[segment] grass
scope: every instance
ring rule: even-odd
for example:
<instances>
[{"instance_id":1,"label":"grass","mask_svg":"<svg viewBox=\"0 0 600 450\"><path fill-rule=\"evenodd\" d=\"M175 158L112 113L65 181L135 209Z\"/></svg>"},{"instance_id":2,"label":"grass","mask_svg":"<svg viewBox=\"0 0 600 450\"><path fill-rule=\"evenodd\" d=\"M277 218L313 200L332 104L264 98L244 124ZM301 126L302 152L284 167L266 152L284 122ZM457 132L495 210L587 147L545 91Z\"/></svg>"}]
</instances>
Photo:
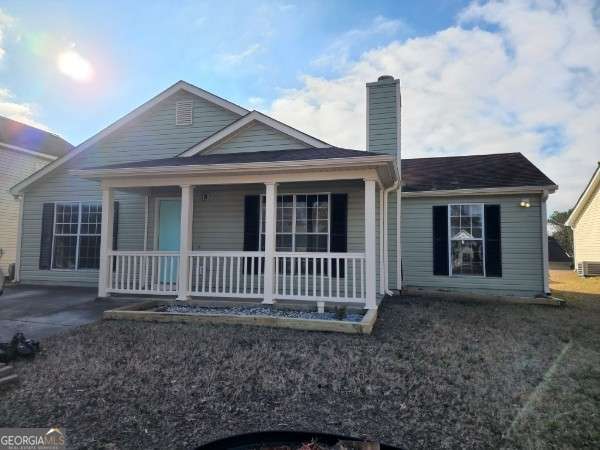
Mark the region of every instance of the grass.
<instances>
[{"instance_id":1,"label":"grass","mask_svg":"<svg viewBox=\"0 0 600 450\"><path fill-rule=\"evenodd\" d=\"M15 365L22 381L18 387L0 394L0 426L65 426L70 448L184 448L236 433L273 429L300 429L362 436L407 448L553 448L598 447L600 443L600 297L580 298L559 307L404 296L384 303L373 336L357 336L265 328L122 322L99 322L44 341L44 350L35 360Z\"/></svg>"}]
</instances>

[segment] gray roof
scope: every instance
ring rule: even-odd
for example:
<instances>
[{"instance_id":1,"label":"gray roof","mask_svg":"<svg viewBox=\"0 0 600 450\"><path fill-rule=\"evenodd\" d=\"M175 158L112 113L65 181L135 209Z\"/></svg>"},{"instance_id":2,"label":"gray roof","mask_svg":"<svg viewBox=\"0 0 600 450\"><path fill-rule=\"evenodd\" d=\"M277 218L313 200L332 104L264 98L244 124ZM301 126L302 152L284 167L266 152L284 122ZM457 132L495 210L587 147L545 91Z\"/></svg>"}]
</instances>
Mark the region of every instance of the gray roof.
<instances>
[{"instance_id":1,"label":"gray roof","mask_svg":"<svg viewBox=\"0 0 600 450\"><path fill-rule=\"evenodd\" d=\"M265 151L238 153L216 154L199 154L188 157L175 157L163 159L156 159L97 167L91 169L102 169L133 168L169 166L182 166L224 164L264 163L275 162L325 159L379 156L386 156L385 154L333 147L326 148L308 148L288 150Z\"/></svg>"},{"instance_id":2,"label":"gray roof","mask_svg":"<svg viewBox=\"0 0 600 450\"><path fill-rule=\"evenodd\" d=\"M57 135L2 116L0 116L0 143L2 143L53 156L60 157L64 155L74 147L71 144Z\"/></svg>"},{"instance_id":3,"label":"gray roof","mask_svg":"<svg viewBox=\"0 0 600 450\"><path fill-rule=\"evenodd\" d=\"M427 191L465 189L504 188L528 186L538 187L555 186L554 182L543 173L521 153L503 153L497 154L409 159L403 159L401 173L404 184L403 191Z\"/></svg>"},{"instance_id":4,"label":"gray roof","mask_svg":"<svg viewBox=\"0 0 600 450\"><path fill-rule=\"evenodd\" d=\"M534 165L520 153L505 153L503 154L407 159L402 159L401 175L403 183L403 191L412 192L423 191L533 186L537 187L554 186L554 182L547 177ZM294 161L341 158L358 158L382 156L386 154L333 147L327 148L306 148L302 149L223 154L196 155L189 157L174 157L88 168L96 169L146 168L166 166L208 165L217 164L242 164L246 163Z\"/></svg>"}]
</instances>

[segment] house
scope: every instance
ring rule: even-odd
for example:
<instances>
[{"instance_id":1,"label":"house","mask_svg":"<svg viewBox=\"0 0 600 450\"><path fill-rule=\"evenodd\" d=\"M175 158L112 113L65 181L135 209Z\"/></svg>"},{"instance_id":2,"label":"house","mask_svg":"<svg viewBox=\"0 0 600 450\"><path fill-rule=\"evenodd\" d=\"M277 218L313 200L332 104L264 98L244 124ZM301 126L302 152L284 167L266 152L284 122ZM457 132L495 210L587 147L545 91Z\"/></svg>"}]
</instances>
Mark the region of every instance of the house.
<instances>
[{"instance_id":1,"label":"house","mask_svg":"<svg viewBox=\"0 0 600 450\"><path fill-rule=\"evenodd\" d=\"M546 217L546 197L558 187L520 153L400 160L400 81L384 75L366 86L366 151L338 148L256 111L250 111L181 80L77 147L73 151L12 188L15 195L25 195L20 274L20 282L98 286L99 297L115 294L176 296L180 301L194 297L258 298L267 303L288 299L360 303L367 308L376 308L378 297L410 287L530 296L548 292Z\"/></svg>"},{"instance_id":2,"label":"house","mask_svg":"<svg viewBox=\"0 0 600 450\"><path fill-rule=\"evenodd\" d=\"M548 240L548 244L549 266L550 270L567 270L571 269L573 264L572 259L555 238L549 235Z\"/></svg>"},{"instance_id":3,"label":"house","mask_svg":"<svg viewBox=\"0 0 600 450\"><path fill-rule=\"evenodd\" d=\"M40 169L49 163L64 155L71 149L72 145L56 135L8 118L0 116L0 270L6 277L12 271L10 267L14 264L17 258L17 233L20 216L20 202L11 195L9 190L12 186Z\"/></svg>"},{"instance_id":4,"label":"house","mask_svg":"<svg viewBox=\"0 0 600 450\"><path fill-rule=\"evenodd\" d=\"M593 175L583 192L580 196L565 225L572 227L573 232L574 265L579 275L584 276L600 275L600 161Z\"/></svg>"}]
</instances>

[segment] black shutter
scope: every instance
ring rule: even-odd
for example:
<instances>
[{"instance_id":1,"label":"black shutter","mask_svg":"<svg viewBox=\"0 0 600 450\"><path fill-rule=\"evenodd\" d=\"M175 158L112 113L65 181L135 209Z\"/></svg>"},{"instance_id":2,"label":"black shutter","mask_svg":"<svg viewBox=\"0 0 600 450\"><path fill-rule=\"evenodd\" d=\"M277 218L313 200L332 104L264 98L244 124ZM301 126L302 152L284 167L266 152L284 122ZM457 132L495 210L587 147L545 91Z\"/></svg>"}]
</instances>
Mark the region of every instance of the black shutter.
<instances>
[{"instance_id":1,"label":"black shutter","mask_svg":"<svg viewBox=\"0 0 600 450\"><path fill-rule=\"evenodd\" d=\"M260 195L245 195L244 216L244 236L243 251L258 251L260 244ZM246 270L247 272L251 272L251 259L247 257ZM258 260L254 259L254 274L258 273ZM264 259L261 266L264 268Z\"/></svg>"},{"instance_id":2,"label":"black shutter","mask_svg":"<svg viewBox=\"0 0 600 450\"><path fill-rule=\"evenodd\" d=\"M260 215L260 196L256 195L245 196L244 217L244 236L243 251L259 251L260 234L259 225Z\"/></svg>"},{"instance_id":3,"label":"black shutter","mask_svg":"<svg viewBox=\"0 0 600 450\"><path fill-rule=\"evenodd\" d=\"M40 245L39 268L41 270L49 270L51 267L53 234L54 226L54 210L55 206L54 203L43 203L41 231Z\"/></svg>"},{"instance_id":4,"label":"black shutter","mask_svg":"<svg viewBox=\"0 0 600 450\"><path fill-rule=\"evenodd\" d=\"M119 217L119 203L118 201L114 201L113 212L113 235L112 250L117 250L118 248L118 239Z\"/></svg>"},{"instance_id":5,"label":"black shutter","mask_svg":"<svg viewBox=\"0 0 600 450\"><path fill-rule=\"evenodd\" d=\"M449 275L448 237L448 208L445 204L444 206L433 206L433 275Z\"/></svg>"},{"instance_id":6,"label":"black shutter","mask_svg":"<svg viewBox=\"0 0 600 450\"><path fill-rule=\"evenodd\" d=\"M331 216L330 251L336 253L347 253L347 212L348 196L345 194L331 194L331 199L330 212ZM343 259L340 263L340 270L339 277L345 277L345 271L344 262ZM332 276L338 276L337 271L337 264L332 263Z\"/></svg>"},{"instance_id":7,"label":"black shutter","mask_svg":"<svg viewBox=\"0 0 600 450\"><path fill-rule=\"evenodd\" d=\"M501 246L501 224L500 205L485 205L484 210L485 232L485 260L486 276L491 277L502 277Z\"/></svg>"}]
</instances>

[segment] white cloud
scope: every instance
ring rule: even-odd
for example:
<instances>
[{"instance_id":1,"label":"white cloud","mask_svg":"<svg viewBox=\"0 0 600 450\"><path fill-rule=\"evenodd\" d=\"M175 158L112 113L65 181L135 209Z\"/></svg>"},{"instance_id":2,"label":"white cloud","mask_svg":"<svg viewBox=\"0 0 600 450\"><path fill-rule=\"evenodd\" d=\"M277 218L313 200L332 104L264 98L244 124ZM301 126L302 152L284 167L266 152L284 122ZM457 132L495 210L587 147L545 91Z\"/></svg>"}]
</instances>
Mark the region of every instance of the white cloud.
<instances>
[{"instance_id":1,"label":"white cloud","mask_svg":"<svg viewBox=\"0 0 600 450\"><path fill-rule=\"evenodd\" d=\"M262 46L258 43L254 43L249 46L243 50L239 52L235 53L227 53L221 54L219 58L222 63L227 66L235 66L240 64L246 61L251 57L257 53L262 50Z\"/></svg>"},{"instance_id":2,"label":"white cloud","mask_svg":"<svg viewBox=\"0 0 600 450\"><path fill-rule=\"evenodd\" d=\"M48 130L48 127L42 123L38 122L36 118L37 112L36 106L31 104L15 102L12 94L6 89L0 87L0 115L10 118L17 121L22 122L41 129Z\"/></svg>"},{"instance_id":3,"label":"white cloud","mask_svg":"<svg viewBox=\"0 0 600 450\"><path fill-rule=\"evenodd\" d=\"M35 105L15 101L14 95L6 88L0 87L0 115L43 129L48 130L47 126L41 123L36 120L36 109ZM4 45L4 39L6 35L6 30L10 28L14 22L14 18L9 15L0 9L0 60L4 57L5 53Z\"/></svg>"},{"instance_id":4,"label":"white cloud","mask_svg":"<svg viewBox=\"0 0 600 450\"><path fill-rule=\"evenodd\" d=\"M301 88L285 91L271 105L271 113L279 119L337 145L358 148L365 148L365 82L375 80L380 74L391 74L401 78L402 100L402 149L404 157L474 154L521 151L561 186L559 192L551 197L549 208L563 209L573 205L600 157L600 27L594 20L592 2L515 1L474 3L461 13L455 25L431 35L397 42L364 53L356 60L349 62L338 78L327 79L304 75Z\"/></svg>"}]
</instances>

